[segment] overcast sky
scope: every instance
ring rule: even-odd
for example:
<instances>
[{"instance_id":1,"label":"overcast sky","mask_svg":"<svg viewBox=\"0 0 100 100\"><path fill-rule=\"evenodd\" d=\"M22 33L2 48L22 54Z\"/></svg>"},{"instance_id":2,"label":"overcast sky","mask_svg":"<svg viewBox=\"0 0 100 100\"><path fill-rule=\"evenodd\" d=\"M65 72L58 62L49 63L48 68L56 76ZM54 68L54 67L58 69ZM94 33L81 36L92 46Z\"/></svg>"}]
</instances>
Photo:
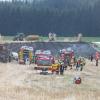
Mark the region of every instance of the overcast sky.
<instances>
[{"instance_id":1,"label":"overcast sky","mask_svg":"<svg viewBox=\"0 0 100 100\"><path fill-rule=\"evenodd\" d=\"M0 0L1 1L13 1L11 0ZM25 0L21 0L19 1L23 1ZM36 0L39 1L41 0ZM28 0L30 1L32 0Z\"/></svg>"},{"instance_id":2,"label":"overcast sky","mask_svg":"<svg viewBox=\"0 0 100 100\"><path fill-rule=\"evenodd\" d=\"M11 0L0 0L1 1L13 1Z\"/></svg>"},{"instance_id":3,"label":"overcast sky","mask_svg":"<svg viewBox=\"0 0 100 100\"><path fill-rule=\"evenodd\" d=\"M1 1L13 1L11 0L0 0ZM18 0L21 1L26 1L24 0ZM42 0L36 0L39 1L44 1ZM34 0L30 0L28 1L32 1Z\"/></svg>"}]
</instances>

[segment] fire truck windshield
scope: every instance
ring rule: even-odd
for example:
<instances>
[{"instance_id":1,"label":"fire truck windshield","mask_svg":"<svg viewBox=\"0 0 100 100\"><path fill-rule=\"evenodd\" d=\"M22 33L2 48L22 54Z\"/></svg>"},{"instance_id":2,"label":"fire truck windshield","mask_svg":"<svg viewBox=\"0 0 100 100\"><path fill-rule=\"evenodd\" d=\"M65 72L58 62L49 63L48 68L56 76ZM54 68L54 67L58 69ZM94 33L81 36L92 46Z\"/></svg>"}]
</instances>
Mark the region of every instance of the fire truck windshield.
<instances>
[{"instance_id":1,"label":"fire truck windshield","mask_svg":"<svg viewBox=\"0 0 100 100\"><path fill-rule=\"evenodd\" d=\"M37 59L37 64L40 65L51 65L51 63L52 65L51 60L42 59L42 61L40 58L38 61Z\"/></svg>"}]
</instances>

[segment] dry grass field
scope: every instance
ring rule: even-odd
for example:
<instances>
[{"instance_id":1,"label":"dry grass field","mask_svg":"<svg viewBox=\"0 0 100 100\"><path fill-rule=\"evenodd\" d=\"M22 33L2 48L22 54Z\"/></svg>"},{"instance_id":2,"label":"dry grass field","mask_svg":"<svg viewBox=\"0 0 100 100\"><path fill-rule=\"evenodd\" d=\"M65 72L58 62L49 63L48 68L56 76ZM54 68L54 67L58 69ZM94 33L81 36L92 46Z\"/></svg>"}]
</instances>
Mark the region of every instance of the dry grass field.
<instances>
[{"instance_id":1,"label":"dry grass field","mask_svg":"<svg viewBox=\"0 0 100 100\"><path fill-rule=\"evenodd\" d=\"M15 62L6 64L0 63L0 100L100 100L100 62L98 67L95 66L95 62L91 62L87 60L87 63L82 72L75 71L75 69L71 70L68 69L64 74L63 76L57 75L40 75L35 71L33 70L34 66L35 65L29 65L31 66L25 65L20 65ZM77 73L80 74L80 75L82 79L82 84L79 85L73 84L73 79L74 77Z\"/></svg>"}]
</instances>

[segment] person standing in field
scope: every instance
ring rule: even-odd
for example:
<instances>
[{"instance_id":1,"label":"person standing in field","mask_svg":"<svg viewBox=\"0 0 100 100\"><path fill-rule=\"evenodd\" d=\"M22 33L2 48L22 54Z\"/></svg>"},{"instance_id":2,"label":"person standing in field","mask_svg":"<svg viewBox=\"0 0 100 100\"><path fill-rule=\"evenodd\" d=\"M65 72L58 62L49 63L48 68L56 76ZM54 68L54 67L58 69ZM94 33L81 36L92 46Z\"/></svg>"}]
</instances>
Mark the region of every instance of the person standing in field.
<instances>
[{"instance_id":1,"label":"person standing in field","mask_svg":"<svg viewBox=\"0 0 100 100\"><path fill-rule=\"evenodd\" d=\"M96 52L95 57L96 62L96 66L98 66L98 61L100 56L99 52Z\"/></svg>"},{"instance_id":2,"label":"person standing in field","mask_svg":"<svg viewBox=\"0 0 100 100\"><path fill-rule=\"evenodd\" d=\"M81 57L80 66L80 71L84 70L83 69L84 63L82 58Z\"/></svg>"},{"instance_id":3,"label":"person standing in field","mask_svg":"<svg viewBox=\"0 0 100 100\"><path fill-rule=\"evenodd\" d=\"M96 66L98 66L98 59L96 59Z\"/></svg>"},{"instance_id":4,"label":"person standing in field","mask_svg":"<svg viewBox=\"0 0 100 100\"><path fill-rule=\"evenodd\" d=\"M80 67L80 59L78 59L76 65L76 70L78 71Z\"/></svg>"},{"instance_id":5,"label":"person standing in field","mask_svg":"<svg viewBox=\"0 0 100 100\"><path fill-rule=\"evenodd\" d=\"M91 63L93 60L93 55L91 55L90 57Z\"/></svg>"},{"instance_id":6,"label":"person standing in field","mask_svg":"<svg viewBox=\"0 0 100 100\"><path fill-rule=\"evenodd\" d=\"M64 71L64 65L62 63L60 66L60 75L63 75Z\"/></svg>"}]
</instances>

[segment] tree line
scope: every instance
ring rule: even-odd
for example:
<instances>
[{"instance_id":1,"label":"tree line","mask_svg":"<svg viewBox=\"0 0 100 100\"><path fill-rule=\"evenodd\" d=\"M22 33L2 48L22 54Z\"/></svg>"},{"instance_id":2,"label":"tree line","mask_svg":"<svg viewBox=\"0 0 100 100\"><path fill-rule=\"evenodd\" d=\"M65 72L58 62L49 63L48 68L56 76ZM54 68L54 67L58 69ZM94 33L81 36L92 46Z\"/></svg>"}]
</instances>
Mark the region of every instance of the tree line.
<instances>
[{"instance_id":1,"label":"tree line","mask_svg":"<svg viewBox=\"0 0 100 100\"><path fill-rule=\"evenodd\" d=\"M82 33L85 36L100 36L100 0L96 0L96 2L91 2L94 0L45 0L41 2L37 2L36 0L32 0L35 1L30 3L26 2L25 3L21 2L15 2L11 3L7 2L0 2L0 33L2 33L4 35L14 35L18 32L22 32L27 34L31 34L32 33L46 36L49 32L54 32L58 34L56 35L63 36L74 36L78 34L78 33Z\"/></svg>"}]
</instances>

